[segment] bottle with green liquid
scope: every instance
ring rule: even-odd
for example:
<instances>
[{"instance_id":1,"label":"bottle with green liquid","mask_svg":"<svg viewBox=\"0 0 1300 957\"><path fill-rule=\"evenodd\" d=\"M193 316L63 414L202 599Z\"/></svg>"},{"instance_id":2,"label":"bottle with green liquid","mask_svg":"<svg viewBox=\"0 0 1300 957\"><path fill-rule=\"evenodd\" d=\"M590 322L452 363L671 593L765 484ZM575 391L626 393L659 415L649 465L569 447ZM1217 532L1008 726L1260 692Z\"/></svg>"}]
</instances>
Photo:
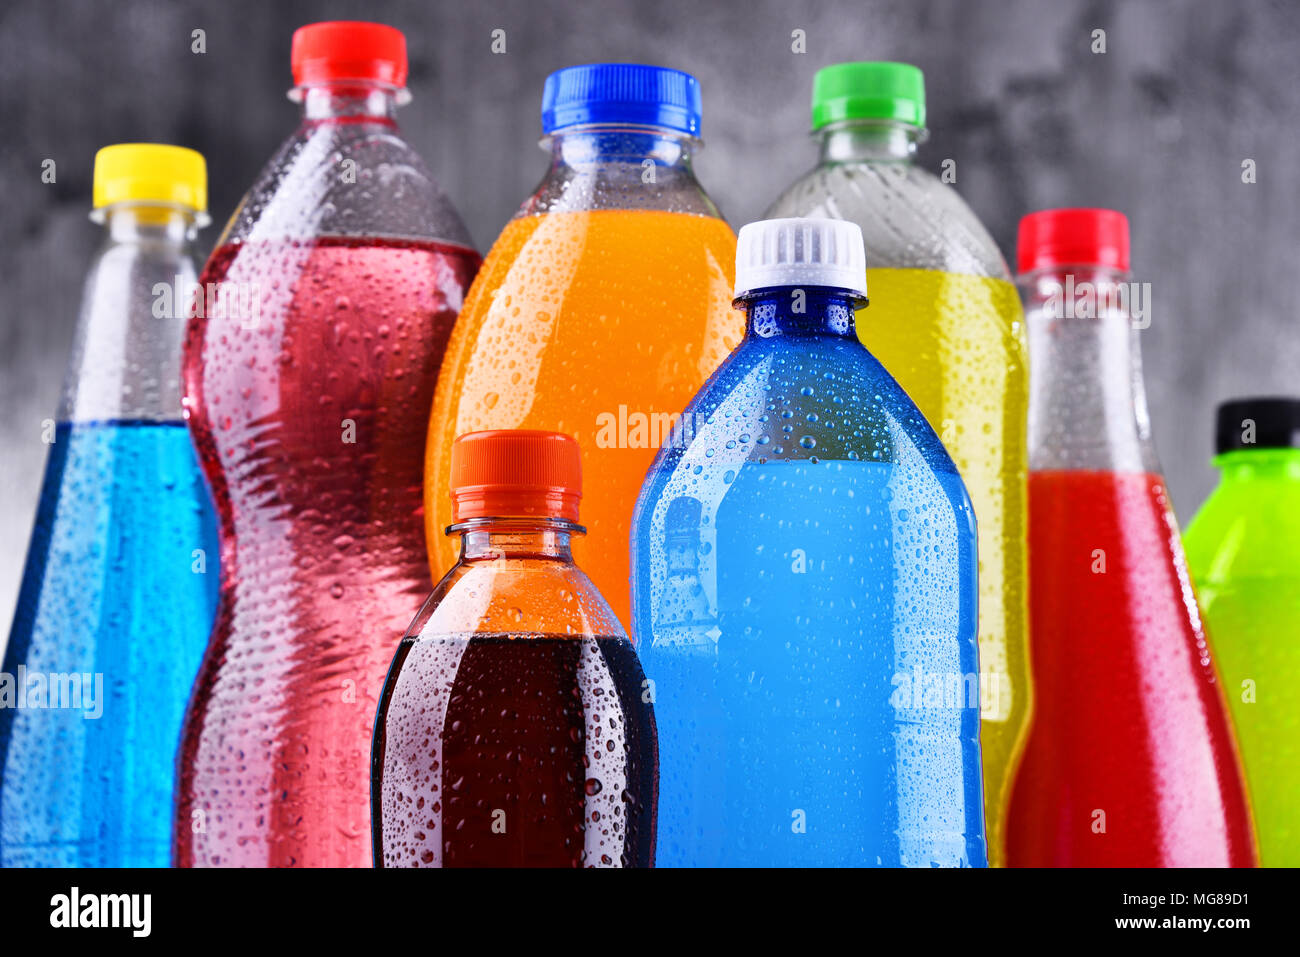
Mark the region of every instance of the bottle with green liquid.
<instances>
[{"instance_id":1,"label":"bottle with green liquid","mask_svg":"<svg viewBox=\"0 0 1300 957\"><path fill-rule=\"evenodd\" d=\"M1214 465L1221 471L1221 480L1190 524L1184 536L1187 558L1235 727L1254 815L1262 866L1300 867L1300 817L1295 814L1295 799L1300 790L1300 398L1245 398L1224 403L1218 408Z\"/></svg>"}]
</instances>

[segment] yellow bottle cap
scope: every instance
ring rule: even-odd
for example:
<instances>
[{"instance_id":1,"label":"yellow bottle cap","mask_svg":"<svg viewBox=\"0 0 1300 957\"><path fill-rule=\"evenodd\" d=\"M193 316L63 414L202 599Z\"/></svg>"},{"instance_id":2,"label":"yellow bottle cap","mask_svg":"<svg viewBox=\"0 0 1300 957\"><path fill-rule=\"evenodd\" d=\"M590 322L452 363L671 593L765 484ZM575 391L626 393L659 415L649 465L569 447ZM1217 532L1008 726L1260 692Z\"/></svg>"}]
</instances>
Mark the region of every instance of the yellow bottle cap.
<instances>
[{"instance_id":1,"label":"yellow bottle cap","mask_svg":"<svg viewBox=\"0 0 1300 957\"><path fill-rule=\"evenodd\" d=\"M130 143L107 146L97 152L94 165L93 204L96 210L124 202L155 202L180 206L193 210L206 220L207 184L206 164L203 155L191 149L165 144Z\"/></svg>"}]
</instances>

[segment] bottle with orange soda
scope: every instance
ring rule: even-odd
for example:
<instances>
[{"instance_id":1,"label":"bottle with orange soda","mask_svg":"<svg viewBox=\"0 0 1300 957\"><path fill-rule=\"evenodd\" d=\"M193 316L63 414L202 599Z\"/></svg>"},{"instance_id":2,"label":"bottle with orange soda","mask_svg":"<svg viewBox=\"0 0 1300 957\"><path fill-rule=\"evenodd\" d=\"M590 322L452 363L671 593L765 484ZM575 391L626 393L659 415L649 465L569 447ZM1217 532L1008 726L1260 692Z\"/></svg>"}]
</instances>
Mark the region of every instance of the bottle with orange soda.
<instances>
[{"instance_id":1,"label":"bottle with orange soda","mask_svg":"<svg viewBox=\"0 0 1300 957\"><path fill-rule=\"evenodd\" d=\"M575 437L582 447L584 473L592 477L583 504L591 538L574 544L575 556L626 625L629 608L628 534L633 507L647 468L698 388L741 338L742 326L731 306L735 236L695 177L692 164L701 122L700 86L685 72L627 63L568 67L547 77L542 97L543 147L552 155L548 172L493 245L457 321L437 385L426 453L425 496L426 529L433 567L448 567L458 558L443 530L452 523L448 490L451 442L460 433L498 429L553 430Z\"/></svg>"}]
</instances>

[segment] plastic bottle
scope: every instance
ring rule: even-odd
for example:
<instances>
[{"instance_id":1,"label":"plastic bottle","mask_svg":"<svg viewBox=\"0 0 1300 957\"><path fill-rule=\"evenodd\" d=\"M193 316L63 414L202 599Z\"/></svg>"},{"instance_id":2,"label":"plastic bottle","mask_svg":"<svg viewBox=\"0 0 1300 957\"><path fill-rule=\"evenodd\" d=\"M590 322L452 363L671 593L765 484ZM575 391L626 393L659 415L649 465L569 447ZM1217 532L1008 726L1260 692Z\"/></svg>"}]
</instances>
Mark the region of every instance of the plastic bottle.
<instances>
[{"instance_id":1,"label":"plastic bottle","mask_svg":"<svg viewBox=\"0 0 1300 957\"><path fill-rule=\"evenodd\" d=\"M220 612L186 721L175 827L176 860L180 865L369 866L371 859L367 768L374 712L392 649L429 580L421 513L423 434L444 345L478 261L461 222L395 124L395 107L405 100L406 53L401 33L383 25L345 22L308 25L293 35L293 73L303 118L236 211L202 275L204 300L190 324L184 353L187 417L221 516L223 575Z\"/></svg>"},{"instance_id":2,"label":"plastic bottle","mask_svg":"<svg viewBox=\"0 0 1300 957\"><path fill-rule=\"evenodd\" d=\"M687 401L740 338L741 326L728 304L735 247L733 233L695 178L692 165L701 119L699 84L692 76L674 70L626 64L604 64L563 69L548 77L542 96L543 146L552 156L548 172L491 249L458 321L438 385L429 431L425 512L432 565L446 568L455 558L454 544L442 535L451 518L447 491L451 440L464 432L491 429L548 429L576 436L582 448L584 471L594 477L583 507L591 538L575 543L576 556L623 622L628 620L627 534L635 497L656 449Z\"/></svg>"},{"instance_id":3,"label":"plastic bottle","mask_svg":"<svg viewBox=\"0 0 1300 957\"><path fill-rule=\"evenodd\" d=\"M982 746L990 857L995 867L1003 862L1005 806L1031 713L1026 607L1025 520L1027 370L1021 306L998 247L951 184L914 165L915 152L926 136L924 78L917 67L896 62L841 63L818 71L813 84L813 129L820 146L819 165L786 191L767 212L768 216L822 216L855 222L863 229L872 307L859 318L858 333L869 350L899 382L939 434L968 488L980 527L979 643L981 664Z\"/></svg>"},{"instance_id":4,"label":"plastic bottle","mask_svg":"<svg viewBox=\"0 0 1300 957\"><path fill-rule=\"evenodd\" d=\"M687 407L681 425L657 456L638 500L633 527L633 635L652 686L660 744L660 805L657 859L660 866L982 866L986 861L979 749L976 528L962 481L932 429L903 391L856 338L854 312L865 300L863 248L858 226L826 219L786 219L749 224L739 232L735 301L748 317L747 336Z\"/></svg>"},{"instance_id":5,"label":"plastic bottle","mask_svg":"<svg viewBox=\"0 0 1300 957\"><path fill-rule=\"evenodd\" d=\"M1227 402L1218 407L1215 462L1222 479L1184 533L1188 564L1203 608L1208 632L1234 724L1253 810L1261 865L1281 867L1300 867L1300 823L1296 818L1296 794L1300 792L1300 399L1255 397Z\"/></svg>"},{"instance_id":6,"label":"plastic bottle","mask_svg":"<svg viewBox=\"0 0 1300 957\"><path fill-rule=\"evenodd\" d=\"M193 150L158 144L121 144L100 149L94 161L94 218L108 229L85 284L82 310L56 421L44 425L50 449L36 520L0 682L0 863L5 866L156 867L168 864L175 747L185 705L212 622L219 578L215 517L181 414L179 372L185 310L196 277L189 244L207 220L205 159Z\"/></svg>"},{"instance_id":7,"label":"plastic bottle","mask_svg":"<svg viewBox=\"0 0 1300 957\"><path fill-rule=\"evenodd\" d=\"M555 432L489 431L460 436L452 446L451 479L454 524L448 531L460 541L460 560L441 580L412 623L391 666L379 706L373 752L372 814L376 866L514 866L569 867L649 866L653 863L657 768L655 728L649 693L636 653L608 605L571 557L571 537L586 532L578 523L582 490L580 449L573 439Z\"/></svg>"},{"instance_id":8,"label":"plastic bottle","mask_svg":"<svg viewBox=\"0 0 1300 957\"><path fill-rule=\"evenodd\" d=\"M1254 863L1251 824L1227 715L1150 435L1137 338L1150 302L1143 285L1128 282L1129 226L1123 214L1103 209L1061 209L1030 214L1020 224L1019 265L1026 291L1031 364L1029 522L1031 636L1038 705L1012 797L1008 834L1008 862L1014 866L1236 866Z\"/></svg>"}]
</instances>

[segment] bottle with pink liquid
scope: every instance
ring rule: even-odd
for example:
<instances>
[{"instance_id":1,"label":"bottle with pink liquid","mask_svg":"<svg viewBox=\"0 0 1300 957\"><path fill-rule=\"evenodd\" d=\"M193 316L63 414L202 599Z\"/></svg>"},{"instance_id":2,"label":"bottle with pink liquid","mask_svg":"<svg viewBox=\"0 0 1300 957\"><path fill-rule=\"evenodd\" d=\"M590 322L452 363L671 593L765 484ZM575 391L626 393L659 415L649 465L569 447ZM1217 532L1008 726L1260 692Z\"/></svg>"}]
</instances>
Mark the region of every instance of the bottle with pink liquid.
<instances>
[{"instance_id":1,"label":"bottle with pink liquid","mask_svg":"<svg viewBox=\"0 0 1300 957\"><path fill-rule=\"evenodd\" d=\"M427 415L446 340L480 260L459 217L398 129L395 107L407 100L405 38L391 26L331 21L301 28L293 37L294 98L303 118L236 211L200 279L184 350L184 403L188 422L219 511L223 567L219 613L188 709L180 746L173 858L179 866L368 866L371 861L368 764L373 720L386 669L409 616L431 582L422 532L422 473Z\"/></svg>"}]
</instances>

